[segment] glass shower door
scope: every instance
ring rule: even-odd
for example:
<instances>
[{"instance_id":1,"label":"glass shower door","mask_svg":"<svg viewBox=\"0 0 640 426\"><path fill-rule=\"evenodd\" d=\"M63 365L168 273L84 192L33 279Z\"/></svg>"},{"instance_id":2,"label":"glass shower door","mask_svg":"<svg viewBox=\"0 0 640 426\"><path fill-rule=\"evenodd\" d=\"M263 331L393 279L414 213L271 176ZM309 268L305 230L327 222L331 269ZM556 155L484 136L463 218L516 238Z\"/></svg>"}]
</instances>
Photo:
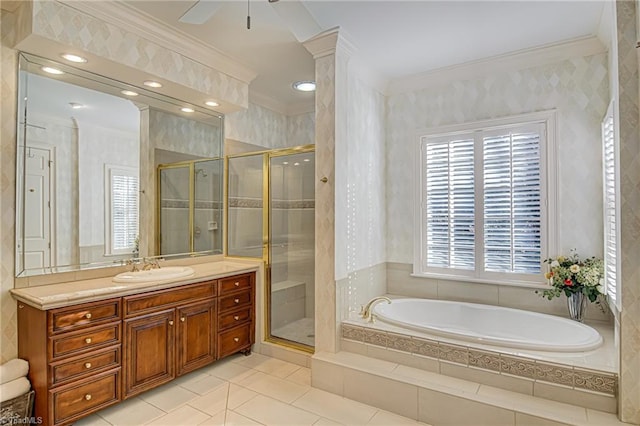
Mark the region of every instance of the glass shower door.
<instances>
[{"instance_id":1,"label":"glass shower door","mask_svg":"<svg viewBox=\"0 0 640 426\"><path fill-rule=\"evenodd\" d=\"M192 179L189 165L182 165L178 166L167 166L159 170L160 222L159 254L191 253L191 217L190 213L191 185Z\"/></svg>"},{"instance_id":2,"label":"glass shower door","mask_svg":"<svg viewBox=\"0 0 640 426\"><path fill-rule=\"evenodd\" d=\"M269 158L269 249L270 283L270 336L310 347L314 347L314 235L315 231L314 220L315 210L314 151L291 154L270 153Z\"/></svg>"}]
</instances>

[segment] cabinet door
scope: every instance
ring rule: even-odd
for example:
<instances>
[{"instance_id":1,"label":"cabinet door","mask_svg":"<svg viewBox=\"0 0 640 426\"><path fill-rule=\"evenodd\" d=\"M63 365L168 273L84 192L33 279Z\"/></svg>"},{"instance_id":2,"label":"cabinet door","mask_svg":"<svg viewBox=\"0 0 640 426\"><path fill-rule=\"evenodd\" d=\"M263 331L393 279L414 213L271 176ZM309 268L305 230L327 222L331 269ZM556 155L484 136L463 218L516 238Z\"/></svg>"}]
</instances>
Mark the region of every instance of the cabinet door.
<instances>
[{"instance_id":1,"label":"cabinet door","mask_svg":"<svg viewBox=\"0 0 640 426\"><path fill-rule=\"evenodd\" d=\"M216 310L215 299L178 308L178 322L177 343L176 347L177 353L177 375L181 375L213 362L216 354L215 347Z\"/></svg>"},{"instance_id":2,"label":"cabinet door","mask_svg":"<svg viewBox=\"0 0 640 426\"><path fill-rule=\"evenodd\" d=\"M124 321L125 327L125 348L123 364L125 369L124 390L125 398L172 380L175 376L174 346L175 342L175 310L171 309L146 316L134 318Z\"/></svg>"}]
</instances>

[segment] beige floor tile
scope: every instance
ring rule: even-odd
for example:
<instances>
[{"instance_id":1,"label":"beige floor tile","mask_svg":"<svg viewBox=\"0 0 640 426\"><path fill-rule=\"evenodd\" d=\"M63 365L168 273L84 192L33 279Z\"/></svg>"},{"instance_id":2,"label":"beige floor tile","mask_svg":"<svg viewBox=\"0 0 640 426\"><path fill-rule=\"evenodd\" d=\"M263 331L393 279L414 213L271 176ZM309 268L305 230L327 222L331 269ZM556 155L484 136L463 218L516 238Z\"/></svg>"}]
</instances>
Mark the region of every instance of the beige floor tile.
<instances>
[{"instance_id":1,"label":"beige floor tile","mask_svg":"<svg viewBox=\"0 0 640 426\"><path fill-rule=\"evenodd\" d=\"M201 369L189 373L182 376L178 377L171 382L172 385L181 385L196 382L210 375Z\"/></svg>"},{"instance_id":2,"label":"beige floor tile","mask_svg":"<svg viewBox=\"0 0 640 426\"><path fill-rule=\"evenodd\" d=\"M313 425L319 418L319 416L271 398L259 395L240 406L234 411L253 420L266 425L294 426Z\"/></svg>"},{"instance_id":3,"label":"beige floor tile","mask_svg":"<svg viewBox=\"0 0 640 426\"><path fill-rule=\"evenodd\" d=\"M171 383L146 392L140 395L140 399L168 413L169 412L177 408L198 397L198 394L195 393L181 387Z\"/></svg>"},{"instance_id":4,"label":"beige floor tile","mask_svg":"<svg viewBox=\"0 0 640 426\"><path fill-rule=\"evenodd\" d=\"M376 426L403 426L407 425L408 426L413 425L411 426L425 425L412 419L394 414L384 410L378 410L378 411L369 422L367 425Z\"/></svg>"},{"instance_id":5,"label":"beige floor tile","mask_svg":"<svg viewBox=\"0 0 640 426\"><path fill-rule=\"evenodd\" d=\"M314 422L314 426L340 426L341 424L325 418L320 418L315 424Z\"/></svg>"},{"instance_id":6,"label":"beige floor tile","mask_svg":"<svg viewBox=\"0 0 640 426\"><path fill-rule=\"evenodd\" d=\"M147 424L154 426L186 426L197 425L208 419L208 415L189 406L183 406Z\"/></svg>"},{"instance_id":7,"label":"beige floor tile","mask_svg":"<svg viewBox=\"0 0 640 426\"><path fill-rule=\"evenodd\" d=\"M226 409L227 407L227 400L229 392L229 384L225 384L218 387L213 391L189 401L189 406L190 406L210 415L208 416L213 416Z\"/></svg>"},{"instance_id":8,"label":"beige floor tile","mask_svg":"<svg viewBox=\"0 0 640 426\"><path fill-rule=\"evenodd\" d=\"M219 365L216 361L212 366L206 368L206 372L213 376L217 377L221 379L230 381L234 382L242 379L256 372L256 370L240 365L234 362L225 362Z\"/></svg>"},{"instance_id":9,"label":"beige floor tile","mask_svg":"<svg viewBox=\"0 0 640 426\"><path fill-rule=\"evenodd\" d=\"M208 375L205 376L196 381L197 377L180 385L182 387L190 391L200 395L203 395L212 391L219 387L224 385L228 383L228 382L217 377Z\"/></svg>"},{"instance_id":10,"label":"beige floor tile","mask_svg":"<svg viewBox=\"0 0 640 426\"><path fill-rule=\"evenodd\" d=\"M259 394L251 390L234 384L230 384L229 389L229 393L227 401L227 408L231 410L236 408L249 400Z\"/></svg>"},{"instance_id":11,"label":"beige floor tile","mask_svg":"<svg viewBox=\"0 0 640 426\"><path fill-rule=\"evenodd\" d=\"M516 426L566 426L566 423L561 423L546 419L538 417L520 413L516 413Z\"/></svg>"},{"instance_id":12,"label":"beige floor tile","mask_svg":"<svg viewBox=\"0 0 640 426\"><path fill-rule=\"evenodd\" d=\"M309 390L309 387L303 386L260 372L256 372L256 373L236 383L237 384L259 393L284 402L289 403L293 402Z\"/></svg>"},{"instance_id":13,"label":"beige floor tile","mask_svg":"<svg viewBox=\"0 0 640 426\"><path fill-rule=\"evenodd\" d=\"M500 408L436 391L424 389L419 389L419 407L418 420L440 426L515 426L515 414L513 411Z\"/></svg>"},{"instance_id":14,"label":"beige floor tile","mask_svg":"<svg viewBox=\"0 0 640 426\"><path fill-rule=\"evenodd\" d=\"M262 425L259 423L246 417L239 414L233 411L227 411L226 417L225 426L249 426Z\"/></svg>"},{"instance_id":15,"label":"beige floor tile","mask_svg":"<svg viewBox=\"0 0 640 426\"><path fill-rule=\"evenodd\" d=\"M233 361L235 364L243 366L247 368L251 368L256 369L263 364L268 362L269 360L273 360L273 358L253 352L251 355L234 359Z\"/></svg>"},{"instance_id":16,"label":"beige floor tile","mask_svg":"<svg viewBox=\"0 0 640 426\"><path fill-rule=\"evenodd\" d=\"M354 401L320 390L312 388L311 390L292 404L297 407L337 422L345 424L356 425L364 425L373 417L377 410L376 408Z\"/></svg>"},{"instance_id":17,"label":"beige floor tile","mask_svg":"<svg viewBox=\"0 0 640 426\"><path fill-rule=\"evenodd\" d=\"M200 426L224 426L225 424L226 415L226 411L221 411L215 415L210 417L206 420L204 422L200 423Z\"/></svg>"},{"instance_id":18,"label":"beige floor tile","mask_svg":"<svg viewBox=\"0 0 640 426\"><path fill-rule=\"evenodd\" d=\"M624 423L619 420L616 415L612 414L589 409L587 409L587 425L600 426L618 426L627 425L627 423Z\"/></svg>"},{"instance_id":19,"label":"beige floor tile","mask_svg":"<svg viewBox=\"0 0 640 426\"><path fill-rule=\"evenodd\" d=\"M253 368L264 373L272 375L280 378L284 378L290 375L302 367L295 364L290 363L274 358L270 358L265 361L260 363Z\"/></svg>"},{"instance_id":20,"label":"beige floor tile","mask_svg":"<svg viewBox=\"0 0 640 426\"><path fill-rule=\"evenodd\" d=\"M297 370L291 374L286 377L285 376L285 380L289 381L305 386L311 386L311 372L310 368L301 367Z\"/></svg>"},{"instance_id":21,"label":"beige floor tile","mask_svg":"<svg viewBox=\"0 0 640 426\"><path fill-rule=\"evenodd\" d=\"M83 426L108 426L112 425L96 414L94 414L73 423L74 425Z\"/></svg>"},{"instance_id":22,"label":"beige floor tile","mask_svg":"<svg viewBox=\"0 0 640 426\"><path fill-rule=\"evenodd\" d=\"M98 415L111 424L121 426L138 426L146 423L165 414L165 412L154 406L144 401L137 397L134 397L109 408L99 411Z\"/></svg>"}]
</instances>

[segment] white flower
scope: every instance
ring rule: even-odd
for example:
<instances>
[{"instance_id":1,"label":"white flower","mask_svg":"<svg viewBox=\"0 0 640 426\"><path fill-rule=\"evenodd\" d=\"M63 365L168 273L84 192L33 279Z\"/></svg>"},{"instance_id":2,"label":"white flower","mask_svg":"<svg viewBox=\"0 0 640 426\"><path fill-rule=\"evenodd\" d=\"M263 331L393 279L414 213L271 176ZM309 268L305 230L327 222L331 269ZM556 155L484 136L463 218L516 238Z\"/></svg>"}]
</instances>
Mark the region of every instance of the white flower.
<instances>
[{"instance_id":1,"label":"white flower","mask_svg":"<svg viewBox=\"0 0 640 426\"><path fill-rule=\"evenodd\" d=\"M596 288L599 293L604 294L605 290L603 286L602 285L598 285Z\"/></svg>"},{"instance_id":2,"label":"white flower","mask_svg":"<svg viewBox=\"0 0 640 426\"><path fill-rule=\"evenodd\" d=\"M560 266L559 262L556 260L555 260L551 262L551 267L556 267Z\"/></svg>"},{"instance_id":3,"label":"white flower","mask_svg":"<svg viewBox=\"0 0 640 426\"><path fill-rule=\"evenodd\" d=\"M570 272L574 273L574 274L579 272L580 270L580 269L579 265L575 264L573 265L571 265L569 269L570 271Z\"/></svg>"}]
</instances>

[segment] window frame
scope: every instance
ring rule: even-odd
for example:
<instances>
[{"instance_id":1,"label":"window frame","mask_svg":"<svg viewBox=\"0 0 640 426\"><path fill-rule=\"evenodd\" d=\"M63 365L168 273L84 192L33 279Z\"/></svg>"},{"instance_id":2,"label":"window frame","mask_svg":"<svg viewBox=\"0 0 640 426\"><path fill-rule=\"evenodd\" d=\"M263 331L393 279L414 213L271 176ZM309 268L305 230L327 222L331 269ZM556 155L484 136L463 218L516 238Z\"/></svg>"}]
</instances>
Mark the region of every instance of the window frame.
<instances>
[{"instance_id":1,"label":"window frame","mask_svg":"<svg viewBox=\"0 0 640 426\"><path fill-rule=\"evenodd\" d=\"M541 274L522 274L506 272L492 272L484 271L484 246L477 247L478 242L483 243L484 233L482 209L475 208L475 234L480 236L476 239L476 267L471 271L447 268L424 267L426 253L425 238L424 186L424 170L422 158L423 141L427 139L444 138L460 135L494 131L511 127L517 127L541 124L545 126L545 133L541 134L540 155L541 211L541 261L557 251L557 221L558 193L557 189L558 171L556 132L556 109L539 112L431 128L420 129L416 132L417 150L414 163L414 249L413 276L429 278L544 288L548 287L543 276L545 269L541 263ZM475 195L476 203L484 203L483 168L482 147L477 147L484 140L480 137L475 139L475 149L474 164L475 179L481 176L480 182L475 186Z\"/></svg>"},{"instance_id":2,"label":"window frame","mask_svg":"<svg viewBox=\"0 0 640 426\"><path fill-rule=\"evenodd\" d=\"M105 256L112 256L133 255L134 246L122 249L114 249L113 244L113 229L112 200L113 190L111 182L114 174L134 177L138 179L138 194L136 194L136 200L138 216L138 233L140 228L139 217L139 211L140 199L139 195L140 187L140 179L138 170L133 167L124 166L120 165L104 164L104 181L105 189L104 193L105 199L105 243L104 248Z\"/></svg>"}]
</instances>

